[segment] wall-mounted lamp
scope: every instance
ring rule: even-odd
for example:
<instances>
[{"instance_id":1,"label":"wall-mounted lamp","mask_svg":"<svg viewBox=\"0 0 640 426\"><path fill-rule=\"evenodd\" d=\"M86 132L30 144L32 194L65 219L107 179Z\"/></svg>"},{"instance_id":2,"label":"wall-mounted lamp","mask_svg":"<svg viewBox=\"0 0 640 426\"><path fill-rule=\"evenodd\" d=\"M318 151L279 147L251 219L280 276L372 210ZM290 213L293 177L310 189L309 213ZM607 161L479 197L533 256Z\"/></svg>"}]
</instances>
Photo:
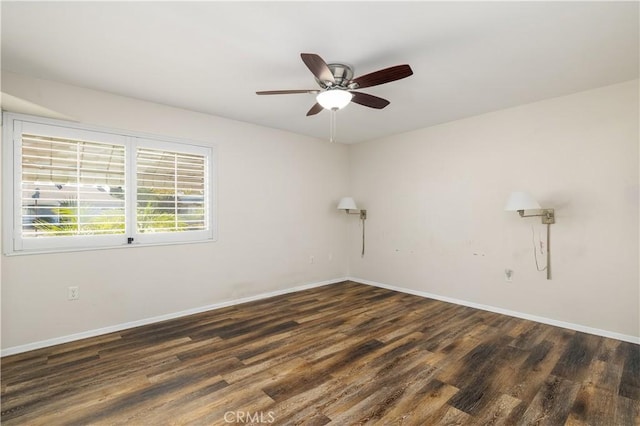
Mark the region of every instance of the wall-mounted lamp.
<instances>
[{"instance_id":1,"label":"wall-mounted lamp","mask_svg":"<svg viewBox=\"0 0 640 426\"><path fill-rule=\"evenodd\" d=\"M357 205L352 197L343 197L338 204L337 209L340 210L344 210L348 214L359 214L360 219L362 222L362 251L361 256L364 257L365 251L365 221L367 217L367 210L363 209L358 209Z\"/></svg>"},{"instance_id":2,"label":"wall-mounted lamp","mask_svg":"<svg viewBox=\"0 0 640 426\"><path fill-rule=\"evenodd\" d=\"M528 193L521 191L512 192L505 206L505 211L517 211L521 217L541 217L542 223L547 225L547 239L546 243L547 257L546 272L547 270L547 279L551 279L550 252L550 225L555 223L555 216L554 209L543 209L535 199ZM537 214L525 214L525 210L537 210Z\"/></svg>"}]
</instances>

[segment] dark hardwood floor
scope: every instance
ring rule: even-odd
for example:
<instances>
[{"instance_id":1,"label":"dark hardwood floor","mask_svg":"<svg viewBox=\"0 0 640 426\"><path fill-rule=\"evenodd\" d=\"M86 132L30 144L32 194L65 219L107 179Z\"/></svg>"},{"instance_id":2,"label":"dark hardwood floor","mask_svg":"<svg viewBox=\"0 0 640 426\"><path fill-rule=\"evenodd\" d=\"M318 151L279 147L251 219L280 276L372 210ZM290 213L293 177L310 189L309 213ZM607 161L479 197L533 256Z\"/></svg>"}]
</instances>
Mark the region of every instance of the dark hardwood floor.
<instances>
[{"instance_id":1,"label":"dark hardwood floor","mask_svg":"<svg viewBox=\"0 0 640 426\"><path fill-rule=\"evenodd\" d=\"M244 424L309 425L393 424L414 425L640 425L640 349L637 345L355 283L346 282L226 308L3 358L1 364L2 425L76 425L99 424L156 425L183 424L206 425Z\"/></svg>"}]
</instances>

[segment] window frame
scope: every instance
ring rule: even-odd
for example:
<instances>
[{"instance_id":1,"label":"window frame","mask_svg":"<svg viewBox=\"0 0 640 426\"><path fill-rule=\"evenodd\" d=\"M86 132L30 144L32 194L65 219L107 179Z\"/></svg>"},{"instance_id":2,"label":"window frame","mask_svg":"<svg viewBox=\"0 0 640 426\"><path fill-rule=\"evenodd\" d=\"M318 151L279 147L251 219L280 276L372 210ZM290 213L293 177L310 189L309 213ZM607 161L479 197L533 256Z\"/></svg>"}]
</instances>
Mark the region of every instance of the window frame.
<instances>
[{"instance_id":1,"label":"window frame","mask_svg":"<svg viewBox=\"0 0 640 426\"><path fill-rule=\"evenodd\" d=\"M217 148L215 144L208 145L200 144L182 139L175 139L78 123L8 112L2 112L2 175L3 179L2 186L2 250L5 255L14 255L48 253L177 244L212 242L217 241L217 178ZM28 133L27 129L47 129L47 136L83 139L125 146L125 234L89 235L77 235L64 237L22 238L22 153L21 149L22 133ZM205 156L205 221L209 224L206 230L192 230L180 232L166 232L138 233L136 227L136 210L137 178L135 157L138 147L143 148L201 155ZM129 238L133 238L132 244L128 242Z\"/></svg>"}]
</instances>

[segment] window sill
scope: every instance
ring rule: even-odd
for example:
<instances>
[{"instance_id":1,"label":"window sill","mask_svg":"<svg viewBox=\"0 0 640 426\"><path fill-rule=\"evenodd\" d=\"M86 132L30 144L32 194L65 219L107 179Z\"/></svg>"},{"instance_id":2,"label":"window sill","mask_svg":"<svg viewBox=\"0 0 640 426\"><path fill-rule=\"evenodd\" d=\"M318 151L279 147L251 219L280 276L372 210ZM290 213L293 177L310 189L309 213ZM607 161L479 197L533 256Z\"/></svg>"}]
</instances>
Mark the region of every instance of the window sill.
<instances>
[{"instance_id":1,"label":"window sill","mask_svg":"<svg viewBox=\"0 0 640 426\"><path fill-rule=\"evenodd\" d=\"M33 250L15 251L2 253L7 257L29 255L52 254L82 252L95 251L112 250L138 248L153 247L164 246L185 245L200 244L213 243L217 241L217 239L213 238L208 240L192 241L169 242L147 243L136 243L111 246L97 247L79 247L60 249Z\"/></svg>"}]
</instances>

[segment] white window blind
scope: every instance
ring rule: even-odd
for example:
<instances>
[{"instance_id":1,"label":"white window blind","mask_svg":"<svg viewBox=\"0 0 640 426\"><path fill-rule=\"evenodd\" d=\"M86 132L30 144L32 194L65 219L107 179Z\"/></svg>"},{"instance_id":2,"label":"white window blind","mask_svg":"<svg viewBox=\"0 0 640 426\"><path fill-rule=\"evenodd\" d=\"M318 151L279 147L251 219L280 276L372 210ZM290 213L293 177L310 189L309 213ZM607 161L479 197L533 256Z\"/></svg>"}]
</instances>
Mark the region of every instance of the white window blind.
<instances>
[{"instance_id":1,"label":"white window blind","mask_svg":"<svg viewBox=\"0 0 640 426\"><path fill-rule=\"evenodd\" d=\"M205 211L206 167L206 158L202 155L157 150L145 148L138 148L136 158L137 200L137 233L207 230L207 224Z\"/></svg>"},{"instance_id":2,"label":"white window blind","mask_svg":"<svg viewBox=\"0 0 640 426\"><path fill-rule=\"evenodd\" d=\"M4 113L3 137L3 246L5 254L14 254L138 245L211 241L215 239L213 179L214 153L211 147L144 137L60 121L9 113Z\"/></svg>"},{"instance_id":3,"label":"white window blind","mask_svg":"<svg viewBox=\"0 0 640 426\"><path fill-rule=\"evenodd\" d=\"M22 133L21 176L22 238L36 238L80 235L125 234L125 146Z\"/></svg>"}]
</instances>

